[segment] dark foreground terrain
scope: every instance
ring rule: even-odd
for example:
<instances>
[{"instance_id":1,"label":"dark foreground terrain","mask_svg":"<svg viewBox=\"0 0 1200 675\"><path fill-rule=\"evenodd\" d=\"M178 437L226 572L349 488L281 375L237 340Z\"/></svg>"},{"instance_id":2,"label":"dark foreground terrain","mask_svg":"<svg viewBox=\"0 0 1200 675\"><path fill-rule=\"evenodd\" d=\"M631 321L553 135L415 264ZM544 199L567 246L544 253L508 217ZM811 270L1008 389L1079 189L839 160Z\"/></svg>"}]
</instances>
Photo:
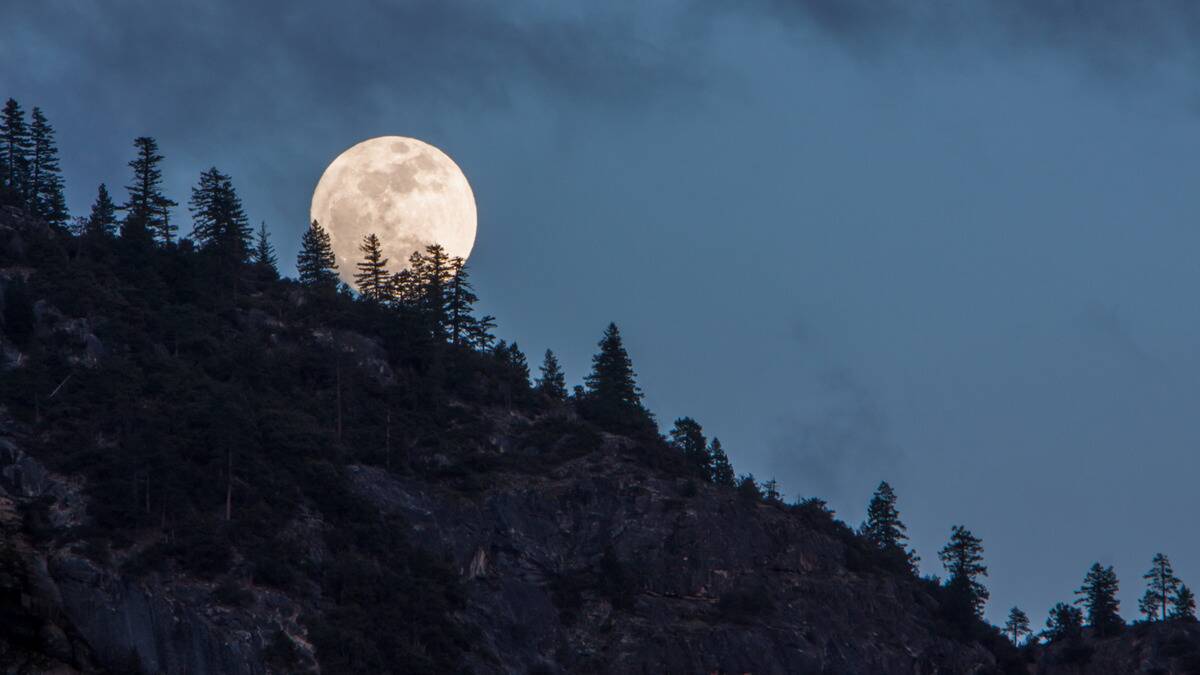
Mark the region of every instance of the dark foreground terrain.
<instances>
[{"instance_id":1,"label":"dark foreground terrain","mask_svg":"<svg viewBox=\"0 0 1200 675\"><path fill-rule=\"evenodd\" d=\"M431 339L419 316L334 294L319 294L254 270L215 268L198 252L73 236L8 207L0 212L0 286L5 324L0 346L0 668L7 673L380 673L384 672L641 673L1173 673L1200 672L1200 627L1189 622L1134 626L1118 637L1015 650L991 627L954 618L936 581L919 579L834 518L817 499L787 505L752 490L718 486L693 471L673 447L641 426L615 424L574 400L552 400L530 387L528 370L515 346L465 347Z\"/></svg>"}]
</instances>

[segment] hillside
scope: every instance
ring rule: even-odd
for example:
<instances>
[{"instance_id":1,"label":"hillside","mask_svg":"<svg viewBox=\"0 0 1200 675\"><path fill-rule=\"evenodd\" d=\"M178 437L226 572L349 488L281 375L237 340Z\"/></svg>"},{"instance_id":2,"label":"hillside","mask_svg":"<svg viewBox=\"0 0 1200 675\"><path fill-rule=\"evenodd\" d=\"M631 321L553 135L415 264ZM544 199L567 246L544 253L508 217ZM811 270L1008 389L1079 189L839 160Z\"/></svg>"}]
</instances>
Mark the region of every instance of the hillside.
<instances>
[{"instance_id":1,"label":"hillside","mask_svg":"<svg viewBox=\"0 0 1200 675\"><path fill-rule=\"evenodd\" d=\"M1183 672L1198 637L1192 626L1150 627L1064 655L1061 648L1017 652L990 626L955 619L941 585L917 577L834 518L818 499L790 505L698 477L681 454L647 425L600 416L584 404L549 399L530 387L528 369L514 344L479 349L433 340L418 317L341 294L320 294L246 267L230 273L188 246L164 248L76 236L8 207L0 209L0 279L4 327L0 353L0 661L6 672L222 673L551 672L905 673L1076 672L1077 665Z\"/></svg>"}]
</instances>

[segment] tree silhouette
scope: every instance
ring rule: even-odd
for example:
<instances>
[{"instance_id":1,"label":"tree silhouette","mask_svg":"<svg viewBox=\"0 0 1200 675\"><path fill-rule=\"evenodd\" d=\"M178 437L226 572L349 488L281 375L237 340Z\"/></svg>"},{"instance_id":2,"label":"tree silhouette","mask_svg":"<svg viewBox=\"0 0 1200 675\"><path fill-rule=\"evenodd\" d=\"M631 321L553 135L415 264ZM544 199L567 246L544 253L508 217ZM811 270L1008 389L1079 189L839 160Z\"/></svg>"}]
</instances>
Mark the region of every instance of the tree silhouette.
<instances>
[{"instance_id":1,"label":"tree silhouette","mask_svg":"<svg viewBox=\"0 0 1200 675\"><path fill-rule=\"evenodd\" d=\"M1171 599L1172 608L1169 616L1173 619L1192 621L1196 621L1196 601L1193 592L1185 584L1181 584Z\"/></svg>"},{"instance_id":2,"label":"tree silhouette","mask_svg":"<svg viewBox=\"0 0 1200 675\"><path fill-rule=\"evenodd\" d=\"M1152 560L1152 568L1142 577L1148 582L1145 593L1139 602L1139 610L1150 620L1166 620L1171 597L1178 591L1180 581L1175 575L1171 564L1167 556L1162 553L1156 553Z\"/></svg>"},{"instance_id":3,"label":"tree silhouette","mask_svg":"<svg viewBox=\"0 0 1200 675\"><path fill-rule=\"evenodd\" d=\"M681 453L691 470L707 480L711 479L713 468L712 461L701 425L690 417L683 417L675 420L673 428L669 434L671 444Z\"/></svg>"},{"instance_id":4,"label":"tree silhouette","mask_svg":"<svg viewBox=\"0 0 1200 675\"><path fill-rule=\"evenodd\" d=\"M446 311L450 341L454 344L459 345L469 343L475 320L472 313L474 304L478 299L470 282L468 269L462 257L454 257L450 262L450 276L446 290Z\"/></svg>"},{"instance_id":5,"label":"tree silhouette","mask_svg":"<svg viewBox=\"0 0 1200 675\"><path fill-rule=\"evenodd\" d=\"M1005 624L1004 631L1010 638L1014 645L1019 646L1021 638L1026 635L1031 633L1029 618L1024 611L1019 608L1014 606L1011 610Z\"/></svg>"},{"instance_id":6,"label":"tree silhouette","mask_svg":"<svg viewBox=\"0 0 1200 675\"><path fill-rule=\"evenodd\" d=\"M1053 606L1049 612L1046 623L1046 628L1041 635L1052 642L1069 641L1081 638L1083 616L1080 609L1071 605L1060 602Z\"/></svg>"},{"instance_id":7,"label":"tree silhouette","mask_svg":"<svg viewBox=\"0 0 1200 675\"><path fill-rule=\"evenodd\" d=\"M987 567L982 563L983 543L963 526L954 525L949 543L939 553L939 557L949 575L946 583L946 587L954 604L961 610L966 609L976 618L982 616L983 608L990 594L978 579L982 576L987 576Z\"/></svg>"},{"instance_id":8,"label":"tree silhouette","mask_svg":"<svg viewBox=\"0 0 1200 675\"><path fill-rule=\"evenodd\" d=\"M906 527L900 519L896 504L896 496L891 486L885 481L881 481L868 505L867 518L860 528L860 533L886 554L902 558L910 569L916 571L918 558L912 551L906 550L907 540Z\"/></svg>"},{"instance_id":9,"label":"tree silhouette","mask_svg":"<svg viewBox=\"0 0 1200 675\"><path fill-rule=\"evenodd\" d=\"M0 177L0 184L4 189L4 200L13 205L27 206L29 194L29 172L31 141L23 110L15 99L9 98L0 114Z\"/></svg>"},{"instance_id":10,"label":"tree silhouette","mask_svg":"<svg viewBox=\"0 0 1200 675\"><path fill-rule=\"evenodd\" d=\"M257 235L256 243L251 256L252 262L270 278L278 278L277 259L273 245L270 243L265 221L262 221Z\"/></svg>"},{"instance_id":11,"label":"tree silhouette","mask_svg":"<svg viewBox=\"0 0 1200 675\"><path fill-rule=\"evenodd\" d=\"M591 418L614 427L625 429L645 429L653 425L652 419L642 403L642 393L637 385L631 360L625 348L618 328L615 323L610 323L598 345L600 350L593 358L592 372L585 378L586 392L584 409Z\"/></svg>"},{"instance_id":12,"label":"tree silhouette","mask_svg":"<svg viewBox=\"0 0 1200 675\"><path fill-rule=\"evenodd\" d=\"M125 213L121 234L122 238L135 242L148 243L156 236L164 243L170 244L175 228L169 223L168 212L169 208L176 206L175 202L165 197L161 192L162 176L159 166L164 158L159 152L157 143L152 137L137 137L134 142L137 153L136 157L128 163L134 174L132 183L126 187L128 194L127 201L120 207Z\"/></svg>"},{"instance_id":13,"label":"tree silhouette","mask_svg":"<svg viewBox=\"0 0 1200 675\"><path fill-rule=\"evenodd\" d=\"M1098 563L1094 563L1086 576L1083 585L1075 593L1082 596L1075 601L1085 607L1088 623L1099 637L1117 634L1125 625L1119 614L1119 602L1117 595L1119 584L1112 566L1103 567Z\"/></svg>"},{"instance_id":14,"label":"tree silhouette","mask_svg":"<svg viewBox=\"0 0 1200 675\"><path fill-rule=\"evenodd\" d=\"M62 225L67 221L68 215L63 192L63 180L59 166L58 151L54 141L54 131L39 108L34 107L31 114L32 120L29 130L30 143L29 168L29 203L31 211L36 215L51 224Z\"/></svg>"},{"instance_id":15,"label":"tree silhouette","mask_svg":"<svg viewBox=\"0 0 1200 675\"><path fill-rule=\"evenodd\" d=\"M409 269L412 273L415 287L414 307L424 318L428 322L431 333L436 339L447 339L449 325L448 289L453 277L452 262L441 245L435 244L426 247L424 253L415 252L410 256Z\"/></svg>"},{"instance_id":16,"label":"tree silhouette","mask_svg":"<svg viewBox=\"0 0 1200 675\"><path fill-rule=\"evenodd\" d=\"M736 483L736 479L733 467L718 438L714 437L710 445L709 454L712 458L712 475L711 480L716 485L726 487L734 487Z\"/></svg>"},{"instance_id":17,"label":"tree silhouette","mask_svg":"<svg viewBox=\"0 0 1200 675\"><path fill-rule=\"evenodd\" d=\"M375 302L382 302L390 298L390 276L386 268L388 261L383 255L381 242L374 233L365 235L359 249L363 257L356 265L357 272L354 276L355 283L361 295L368 300Z\"/></svg>"},{"instance_id":18,"label":"tree silhouette","mask_svg":"<svg viewBox=\"0 0 1200 675\"><path fill-rule=\"evenodd\" d=\"M240 199L229 176L221 172L214 166L202 172L198 183L193 189L189 205L193 218L192 238L201 248L213 254L221 261L233 267L245 262L250 254L251 229Z\"/></svg>"},{"instance_id":19,"label":"tree silhouette","mask_svg":"<svg viewBox=\"0 0 1200 675\"><path fill-rule=\"evenodd\" d=\"M116 207L112 201L105 184L101 183L98 188L96 198L92 205L90 214L87 219L85 233L93 237L103 237L115 235L117 224L115 215Z\"/></svg>"},{"instance_id":20,"label":"tree silhouette","mask_svg":"<svg viewBox=\"0 0 1200 675\"><path fill-rule=\"evenodd\" d=\"M565 377L557 359L553 352L547 348L543 362L540 368L540 376L537 381L536 386L537 390L552 401L561 402L566 401L567 393L565 382Z\"/></svg>"},{"instance_id":21,"label":"tree silhouette","mask_svg":"<svg viewBox=\"0 0 1200 675\"><path fill-rule=\"evenodd\" d=\"M329 233L314 219L302 237L301 248L297 258L297 270L300 283L308 287L331 290L337 287L337 265Z\"/></svg>"}]
</instances>

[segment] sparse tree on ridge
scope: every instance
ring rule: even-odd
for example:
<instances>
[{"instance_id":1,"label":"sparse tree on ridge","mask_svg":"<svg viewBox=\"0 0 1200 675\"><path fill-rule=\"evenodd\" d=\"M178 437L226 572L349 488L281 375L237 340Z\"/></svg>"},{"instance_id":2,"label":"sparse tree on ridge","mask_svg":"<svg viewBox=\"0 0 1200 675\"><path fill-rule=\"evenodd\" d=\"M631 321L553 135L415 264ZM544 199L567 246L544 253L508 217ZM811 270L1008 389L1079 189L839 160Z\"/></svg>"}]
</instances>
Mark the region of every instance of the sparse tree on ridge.
<instances>
[{"instance_id":1,"label":"sparse tree on ridge","mask_svg":"<svg viewBox=\"0 0 1200 675\"><path fill-rule=\"evenodd\" d=\"M919 559L914 552L905 548L908 541L906 527L900 519L896 504L896 495L891 486L885 481L881 481L870 501L868 507L867 518L860 528L860 533L882 551L888 554L903 558L912 572L916 572Z\"/></svg>"},{"instance_id":2,"label":"sparse tree on ridge","mask_svg":"<svg viewBox=\"0 0 1200 675\"><path fill-rule=\"evenodd\" d=\"M783 504L783 495L779 489L778 481L773 477L762 484L762 491L764 502L775 504Z\"/></svg>"},{"instance_id":3,"label":"sparse tree on ridge","mask_svg":"<svg viewBox=\"0 0 1200 675\"><path fill-rule=\"evenodd\" d=\"M586 388L585 411L594 419L624 428L648 428L653 426L653 419L642 403L642 393L636 382L636 377L631 360L625 348L618 328L615 323L609 323L599 344L600 351L593 357L593 370L585 379Z\"/></svg>"},{"instance_id":4,"label":"sparse tree on ridge","mask_svg":"<svg viewBox=\"0 0 1200 675\"><path fill-rule=\"evenodd\" d=\"M540 375L535 386L539 392L551 400L557 402L562 402L566 400L567 396L565 377L557 359L553 352L547 348L543 362L540 368Z\"/></svg>"},{"instance_id":5,"label":"sparse tree on ridge","mask_svg":"<svg viewBox=\"0 0 1200 675\"><path fill-rule=\"evenodd\" d=\"M1004 631L1009 637L1014 646L1019 646L1022 637L1031 633L1029 618L1024 611L1019 608L1014 606L1010 611L1004 627Z\"/></svg>"},{"instance_id":6,"label":"sparse tree on ridge","mask_svg":"<svg viewBox=\"0 0 1200 675\"><path fill-rule=\"evenodd\" d=\"M414 306L427 320L432 334L439 339L447 339L449 326L448 290L453 276L452 261L441 245L434 244L426 247L424 253L415 252L410 256L409 267L413 276L417 293Z\"/></svg>"},{"instance_id":7,"label":"sparse tree on ridge","mask_svg":"<svg viewBox=\"0 0 1200 675\"><path fill-rule=\"evenodd\" d=\"M1119 583L1112 566L1103 567L1098 563L1094 563L1085 578L1083 585L1075 593L1081 597L1075 601L1086 609L1087 621L1097 635L1102 637L1117 634L1125 625L1119 614L1119 601L1117 597Z\"/></svg>"},{"instance_id":8,"label":"sparse tree on ridge","mask_svg":"<svg viewBox=\"0 0 1200 675\"><path fill-rule=\"evenodd\" d=\"M952 529L951 539L939 553L939 557L948 573L946 586L954 602L977 618L982 616L984 605L991 594L978 579L988 574L987 568L983 563L983 551L982 542L963 526L955 525Z\"/></svg>"},{"instance_id":9,"label":"sparse tree on ridge","mask_svg":"<svg viewBox=\"0 0 1200 675\"><path fill-rule=\"evenodd\" d=\"M301 248L297 258L297 270L300 283L311 288L334 290L337 286L337 265L329 233L314 219L302 237Z\"/></svg>"},{"instance_id":10,"label":"sparse tree on ridge","mask_svg":"<svg viewBox=\"0 0 1200 675\"><path fill-rule=\"evenodd\" d=\"M390 276L386 268L388 261L383 255L381 242L373 232L364 236L359 248L364 257L356 264L357 271L353 278L360 293L365 298L374 302L382 302L390 298Z\"/></svg>"},{"instance_id":11,"label":"sparse tree on ridge","mask_svg":"<svg viewBox=\"0 0 1200 675\"><path fill-rule=\"evenodd\" d=\"M1167 556L1162 553L1156 553L1152 560L1152 567L1143 577L1147 582L1147 588L1139 603L1139 610L1150 620L1167 620L1171 597L1178 591L1180 581L1175 575L1171 564Z\"/></svg>"},{"instance_id":12,"label":"sparse tree on ridge","mask_svg":"<svg viewBox=\"0 0 1200 675\"><path fill-rule=\"evenodd\" d=\"M230 177L214 167L202 171L198 184L193 189L189 205L193 218L192 237L200 248L214 254L223 261L234 266L246 262L250 254L252 234L248 219ZM169 231L165 232L162 237L169 236Z\"/></svg>"},{"instance_id":13,"label":"sparse tree on ridge","mask_svg":"<svg viewBox=\"0 0 1200 675\"><path fill-rule=\"evenodd\" d=\"M87 220L85 231L87 235L95 237L115 236L117 224L115 213L116 207L112 201L105 184L101 183L98 188L96 198L92 205L90 214Z\"/></svg>"},{"instance_id":14,"label":"sparse tree on ridge","mask_svg":"<svg viewBox=\"0 0 1200 675\"><path fill-rule=\"evenodd\" d=\"M671 444L682 454L690 469L707 480L711 478L713 466L707 443L701 425L690 417L683 417L675 420L674 425L669 434Z\"/></svg>"},{"instance_id":15,"label":"sparse tree on ridge","mask_svg":"<svg viewBox=\"0 0 1200 675\"><path fill-rule=\"evenodd\" d=\"M1047 617L1046 628L1041 635L1051 642L1071 641L1081 638L1083 616L1080 608L1061 602L1051 608Z\"/></svg>"},{"instance_id":16,"label":"sparse tree on ridge","mask_svg":"<svg viewBox=\"0 0 1200 675\"><path fill-rule=\"evenodd\" d=\"M170 243L174 229L166 215L170 207L176 206L175 202L167 198L161 193L162 175L159 166L164 158L159 152L157 143L152 137L139 137L133 141L138 155L128 163L134 174L132 183L126 187L128 194L127 201L119 208L126 213L122 224L121 237L132 241L149 243L155 236L164 243Z\"/></svg>"},{"instance_id":17,"label":"sparse tree on ridge","mask_svg":"<svg viewBox=\"0 0 1200 675\"><path fill-rule=\"evenodd\" d=\"M450 262L450 276L446 289L446 300L445 304L450 342L457 345L469 343L475 319L472 313L474 304L478 299L470 282L468 269L462 257L453 257Z\"/></svg>"},{"instance_id":18,"label":"sparse tree on ridge","mask_svg":"<svg viewBox=\"0 0 1200 675\"><path fill-rule=\"evenodd\" d=\"M30 145L29 166L29 204L32 212L47 222L56 225L63 225L69 219L63 192L63 180L59 164L58 151L54 141L54 130L38 107L33 107L32 112L32 123L29 128Z\"/></svg>"},{"instance_id":19,"label":"sparse tree on ridge","mask_svg":"<svg viewBox=\"0 0 1200 675\"><path fill-rule=\"evenodd\" d=\"M733 467L718 438L714 437L709 448L709 454L712 459L712 475L711 480L716 485L724 487L734 487L736 484L736 479Z\"/></svg>"},{"instance_id":20,"label":"sparse tree on ridge","mask_svg":"<svg viewBox=\"0 0 1200 675\"><path fill-rule=\"evenodd\" d=\"M23 110L15 99L9 98L0 114L0 189L0 197L14 205L27 206L29 193L29 172L31 141Z\"/></svg>"},{"instance_id":21,"label":"sparse tree on ridge","mask_svg":"<svg viewBox=\"0 0 1200 675\"><path fill-rule=\"evenodd\" d=\"M254 264L271 278L278 278L277 258L275 253L274 246L270 243L265 221L262 221L257 236L256 244L251 256L253 265Z\"/></svg>"},{"instance_id":22,"label":"sparse tree on ridge","mask_svg":"<svg viewBox=\"0 0 1200 675\"><path fill-rule=\"evenodd\" d=\"M1194 594L1186 584L1180 584L1175 594L1171 599L1172 609L1169 616L1173 619L1177 620L1196 621L1196 602Z\"/></svg>"}]
</instances>

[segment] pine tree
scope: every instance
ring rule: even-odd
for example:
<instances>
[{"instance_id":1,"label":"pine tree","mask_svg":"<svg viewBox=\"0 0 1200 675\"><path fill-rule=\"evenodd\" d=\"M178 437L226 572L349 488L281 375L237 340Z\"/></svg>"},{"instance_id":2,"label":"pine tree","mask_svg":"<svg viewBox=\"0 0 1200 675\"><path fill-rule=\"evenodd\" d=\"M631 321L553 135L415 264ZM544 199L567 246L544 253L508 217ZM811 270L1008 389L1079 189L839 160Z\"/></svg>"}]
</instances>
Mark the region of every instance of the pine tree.
<instances>
[{"instance_id":1,"label":"pine tree","mask_svg":"<svg viewBox=\"0 0 1200 675\"><path fill-rule=\"evenodd\" d=\"M615 323L609 323L599 344L600 351L593 357L593 370L585 379L587 390L585 411L594 419L610 424L628 428L644 428L652 424L652 419L642 404L642 393L637 385L631 360L623 345L622 339Z\"/></svg>"},{"instance_id":2,"label":"pine tree","mask_svg":"<svg viewBox=\"0 0 1200 675\"><path fill-rule=\"evenodd\" d=\"M552 401L557 402L562 402L566 400L567 394L564 374L555 355L551 350L547 349L545 353L543 363L540 368L540 376L537 381L536 386L538 391Z\"/></svg>"},{"instance_id":3,"label":"pine tree","mask_svg":"<svg viewBox=\"0 0 1200 675\"><path fill-rule=\"evenodd\" d=\"M31 141L23 110L15 99L9 98L0 114L0 187L4 201L14 205L28 206Z\"/></svg>"},{"instance_id":4,"label":"pine tree","mask_svg":"<svg viewBox=\"0 0 1200 675\"><path fill-rule=\"evenodd\" d=\"M414 252L410 257L409 268L412 273L417 291L417 298L414 306L428 322L432 334L439 339L448 339L449 317L447 289L452 280L451 260L441 245L435 244L426 247L424 253Z\"/></svg>"},{"instance_id":5,"label":"pine tree","mask_svg":"<svg viewBox=\"0 0 1200 675\"><path fill-rule=\"evenodd\" d=\"M63 192L63 180L59 164L58 151L54 141L54 131L39 108L35 107L32 110L32 123L30 127L30 140L31 150L29 168L30 205L33 212L47 222L56 225L64 225L69 217Z\"/></svg>"},{"instance_id":6,"label":"pine tree","mask_svg":"<svg viewBox=\"0 0 1200 675\"><path fill-rule=\"evenodd\" d=\"M362 297L373 302L382 302L390 299L390 276L386 268L389 259L383 257L382 244L373 232L364 237L359 249L363 256L362 260L355 265L358 271L354 276L355 283Z\"/></svg>"},{"instance_id":7,"label":"pine tree","mask_svg":"<svg viewBox=\"0 0 1200 675\"><path fill-rule=\"evenodd\" d=\"M978 579L988 574L982 555L983 551L982 542L963 526L954 525L949 543L939 553L939 557L948 573L946 588L950 592L952 600L962 609L969 610L974 617L981 617L985 603L990 596L989 592Z\"/></svg>"},{"instance_id":8,"label":"pine tree","mask_svg":"<svg viewBox=\"0 0 1200 675\"><path fill-rule=\"evenodd\" d=\"M232 179L214 167L202 172L198 183L192 190L189 206L193 219L192 238L201 249L207 251L228 264L235 265L246 262L251 252L252 231L241 201L232 183Z\"/></svg>"},{"instance_id":9,"label":"pine tree","mask_svg":"<svg viewBox=\"0 0 1200 675\"><path fill-rule=\"evenodd\" d=\"M1143 577L1148 583L1145 593L1139 602L1139 610L1150 620L1166 620L1168 613L1170 599L1178 590L1181 581L1174 575L1172 566L1167 556L1162 553L1156 553L1152 560L1152 567Z\"/></svg>"},{"instance_id":10,"label":"pine tree","mask_svg":"<svg viewBox=\"0 0 1200 675\"><path fill-rule=\"evenodd\" d=\"M156 236L164 243L171 243L174 227L169 223L168 210L178 204L163 195L161 191L162 177L159 166L164 157L159 154L157 142L152 137L139 137L133 141L138 155L128 163L134 174L132 184L126 187L128 194L127 201L120 207L125 213L121 234L122 238L137 242L149 242Z\"/></svg>"},{"instance_id":11,"label":"pine tree","mask_svg":"<svg viewBox=\"0 0 1200 675\"><path fill-rule=\"evenodd\" d=\"M900 519L896 504L896 496L891 486L885 481L881 481L868 505L867 519L860 528L860 533L887 555L903 559L911 571L916 572L919 559L913 551L906 549L907 540L906 527Z\"/></svg>"},{"instance_id":12,"label":"pine tree","mask_svg":"<svg viewBox=\"0 0 1200 675\"><path fill-rule=\"evenodd\" d=\"M712 458L712 475L711 480L716 485L724 487L734 487L736 483L735 473L733 467L718 438L714 437L710 445L709 454Z\"/></svg>"},{"instance_id":13,"label":"pine tree","mask_svg":"<svg viewBox=\"0 0 1200 675\"><path fill-rule=\"evenodd\" d=\"M265 221L261 221L256 243L252 255L252 262L270 278L274 279L278 277L277 259L274 248L269 239Z\"/></svg>"},{"instance_id":14,"label":"pine tree","mask_svg":"<svg viewBox=\"0 0 1200 675\"><path fill-rule=\"evenodd\" d=\"M1053 606L1047 615L1046 628L1041 635L1052 642L1071 641L1080 639L1082 630L1082 613L1080 609L1071 605L1060 602Z\"/></svg>"},{"instance_id":15,"label":"pine tree","mask_svg":"<svg viewBox=\"0 0 1200 675\"><path fill-rule=\"evenodd\" d=\"M406 268L392 275L390 283L392 291L392 297L393 301L402 305L410 307L415 307L419 297L419 288L415 277L411 270Z\"/></svg>"},{"instance_id":16,"label":"pine tree","mask_svg":"<svg viewBox=\"0 0 1200 675\"><path fill-rule=\"evenodd\" d=\"M1184 584L1181 584L1171 599L1172 608L1169 617L1177 620L1196 621L1196 601L1193 592Z\"/></svg>"},{"instance_id":17,"label":"pine tree","mask_svg":"<svg viewBox=\"0 0 1200 675\"><path fill-rule=\"evenodd\" d=\"M329 233L314 219L302 237L301 248L297 258L297 270L300 283L308 287L331 290L337 287L337 265Z\"/></svg>"},{"instance_id":18,"label":"pine tree","mask_svg":"<svg viewBox=\"0 0 1200 675\"><path fill-rule=\"evenodd\" d=\"M1019 646L1022 637L1031 633L1029 618L1024 611L1019 608L1014 606L1010 611L1009 615L1005 624L1004 631L1008 635L1015 646Z\"/></svg>"},{"instance_id":19,"label":"pine tree","mask_svg":"<svg viewBox=\"0 0 1200 675\"><path fill-rule=\"evenodd\" d=\"M450 341L454 344L465 344L469 342L475 320L472 314L474 304L478 299L470 282L468 269L462 257L454 257L450 262L450 277L446 291L446 311Z\"/></svg>"},{"instance_id":20,"label":"pine tree","mask_svg":"<svg viewBox=\"0 0 1200 675\"><path fill-rule=\"evenodd\" d=\"M495 339L492 331L496 328L495 317L490 315L486 315L476 320L472 326L472 332L470 336L470 345L475 349L479 351L488 351Z\"/></svg>"},{"instance_id":21,"label":"pine tree","mask_svg":"<svg viewBox=\"0 0 1200 675\"><path fill-rule=\"evenodd\" d=\"M748 502L758 503L762 500L763 495L752 473L748 473L740 477L737 481L736 489L739 497Z\"/></svg>"},{"instance_id":22,"label":"pine tree","mask_svg":"<svg viewBox=\"0 0 1200 675\"><path fill-rule=\"evenodd\" d=\"M707 440L703 434L701 425L688 416L675 420L674 426L670 433L670 442L682 455L691 470L707 480L711 477L713 470L712 459L707 448Z\"/></svg>"},{"instance_id":23,"label":"pine tree","mask_svg":"<svg viewBox=\"0 0 1200 675\"><path fill-rule=\"evenodd\" d=\"M105 184L101 183L98 188L96 199L93 203L90 214L87 220L86 235L94 237L106 237L115 235L117 224L115 215L116 207L110 197Z\"/></svg>"},{"instance_id":24,"label":"pine tree","mask_svg":"<svg viewBox=\"0 0 1200 675\"><path fill-rule=\"evenodd\" d=\"M1112 566L1103 567L1098 563L1094 563L1086 576L1083 584L1076 594L1081 596L1075 603L1083 605L1086 611L1088 623L1100 637L1117 634L1125 625L1119 614L1119 602L1117 595L1119 584Z\"/></svg>"},{"instance_id":25,"label":"pine tree","mask_svg":"<svg viewBox=\"0 0 1200 675\"><path fill-rule=\"evenodd\" d=\"M779 485L776 479L772 478L762 484L762 491L764 501L775 504L782 504L783 500L783 496L779 489Z\"/></svg>"}]
</instances>

